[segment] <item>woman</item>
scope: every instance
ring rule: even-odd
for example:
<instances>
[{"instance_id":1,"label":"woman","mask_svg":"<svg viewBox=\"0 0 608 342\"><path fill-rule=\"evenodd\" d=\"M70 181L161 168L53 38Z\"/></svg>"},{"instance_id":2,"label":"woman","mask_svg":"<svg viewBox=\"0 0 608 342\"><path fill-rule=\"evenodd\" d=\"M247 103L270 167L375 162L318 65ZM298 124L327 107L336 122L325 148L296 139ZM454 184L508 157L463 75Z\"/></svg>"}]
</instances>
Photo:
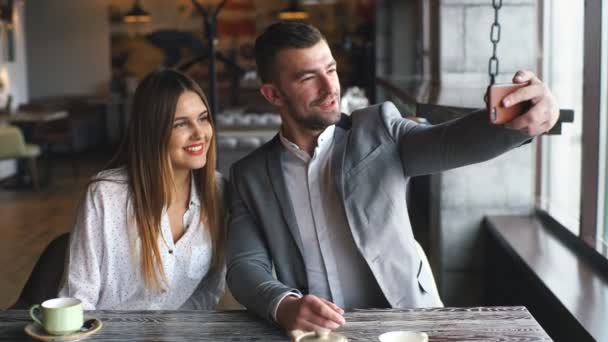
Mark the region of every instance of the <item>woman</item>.
<instances>
[{"instance_id":1,"label":"woman","mask_svg":"<svg viewBox=\"0 0 608 342\"><path fill-rule=\"evenodd\" d=\"M140 84L135 92L132 115L125 140L119 153L105 170L93 178L80 205L72 234L63 282L58 295L81 299L85 310L100 309L210 309L217 303L224 287L223 241L224 207L221 200L224 181L216 171L216 147L209 107L201 89L193 80L175 70L161 70L148 75Z\"/></svg>"}]
</instances>

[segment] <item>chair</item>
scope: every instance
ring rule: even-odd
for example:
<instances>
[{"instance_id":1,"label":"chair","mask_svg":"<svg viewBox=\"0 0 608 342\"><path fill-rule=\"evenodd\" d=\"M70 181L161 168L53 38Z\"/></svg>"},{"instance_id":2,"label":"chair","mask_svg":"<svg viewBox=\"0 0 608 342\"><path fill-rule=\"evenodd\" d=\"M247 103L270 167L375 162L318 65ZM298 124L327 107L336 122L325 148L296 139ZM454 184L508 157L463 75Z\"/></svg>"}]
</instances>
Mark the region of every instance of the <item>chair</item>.
<instances>
[{"instance_id":1,"label":"chair","mask_svg":"<svg viewBox=\"0 0 608 342\"><path fill-rule=\"evenodd\" d=\"M20 129L14 126L0 126L0 160L16 159L19 160L28 160L30 173L33 187L37 192L39 189L38 172L36 159L40 154L40 147L37 145L25 143L23 135Z\"/></svg>"},{"instance_id":2,"label":"chair","mask_svg":"<svg viewBox=\"0 0 608 342\"><path fill-rule=\"evenodd\" d=\"M12 95L8 95L4 106L5 107L0 110L0 115L8 115L11 113L12 105Z\"/></svg>"},{"instance_id":3,"label":"chair","mask_svg":"<svg viewBox=\"0 0 608 342\"><path fill-rule=\"evenodd\" d=\"M45 98L19 105L19 111L26 112L55 111L67 111L68 115L66 118L38 123L31 128L31 136L32 140L41 146L46 160L47 166L46 180L50 182L56 157L61 153L67 154L71 162L73 177L77 177L79 173L78 163L79 153L83 144L82 139L87 139L90 137L96 137L99 133L99 123L91 119L96 114L97 107L88 104L85 99L62 97L55 98Z\"/></svg>"},{"instance_id":4,"label":"chair","mask_svg":"<svg viewBox=\"0 0 608 342\"><path fill-rule=\"evenodd\" d=\"M69 233L64 233L53 240L45 249L39 258L16 303L9 309L28 309L31 305L41 303L47 299L56 297L59 289L60 283L63 273L69 240Z\"/></svg>"},{"instance_id":5,"label":"chair","mask_svg":"<svg viewBox=\"0 0 608 342\"><path fill-rule=\"evenodd\" d=\"M46 180L50 182L51 176L56 155L55 154L57 146L63 148L71 154L71 161L74 178L78 175L78 170L77 159L74 155L76 149L74 144L71 114L67 105L62 103L56 104L44 104L32 103L30 104L24 104L20 106L20 111L28 111L35 112L41 110L47 110L51 109L62 110L68 109L68 117L63 119L36 124L32 130L32 140L39 144L42 148L44 152L47 166Z\"/></svg>"}]
</instances>

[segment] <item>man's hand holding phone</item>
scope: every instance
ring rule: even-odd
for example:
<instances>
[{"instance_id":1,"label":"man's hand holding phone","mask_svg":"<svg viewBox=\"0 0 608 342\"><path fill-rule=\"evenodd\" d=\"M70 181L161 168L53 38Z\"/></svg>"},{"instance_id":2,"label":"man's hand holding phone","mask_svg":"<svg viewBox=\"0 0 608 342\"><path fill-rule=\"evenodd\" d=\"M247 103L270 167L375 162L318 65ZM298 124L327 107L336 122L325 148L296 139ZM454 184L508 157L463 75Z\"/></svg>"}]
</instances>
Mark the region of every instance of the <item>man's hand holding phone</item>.
<instances>
[{"instance_id":1,"label":"man's hand holding phone","mask_svg":"<svg viewBox=\"0 0 608 342\"><path fill-rule=\"evenodd\" d=\"M530 106L530 101L521 102L507 107L504 105L503 100L506 96L527 85L527 84L506 83L504 84L496 84L489 86L488 93L488 111L490 115L490 119L493 124L505 124L529 110Z\"/></svg>"},{"instance_id":2,"label":"man's hand holding phone","mask_svg":"<svg viewBox=\"0 0 608 342\"><path fill-rule=\"evenodd\" d=\"M513 84L501 85L493 85L488 88L488 110L491 122L497 124L503 124L508 128L519 130L530 136L535 136L546 132L554 126L559 117L559 108L555 98L546 85L539 80L531 71L518 71L513 78Z\"/></svg>"}]
</instances>

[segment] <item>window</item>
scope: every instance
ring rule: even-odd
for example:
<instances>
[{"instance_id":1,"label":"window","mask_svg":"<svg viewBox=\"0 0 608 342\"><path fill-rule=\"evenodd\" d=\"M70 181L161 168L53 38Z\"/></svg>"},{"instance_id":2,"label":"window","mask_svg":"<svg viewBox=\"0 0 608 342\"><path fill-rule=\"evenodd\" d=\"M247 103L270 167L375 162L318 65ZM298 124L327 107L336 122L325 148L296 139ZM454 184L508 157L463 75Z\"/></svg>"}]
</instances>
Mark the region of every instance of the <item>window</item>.
<instances>
[{"instance_id":1,"label":"window","mask_svg":"<svg viewBox=\"0 0 608 342\"><path fill-rule=\"evenodd\" d=\"M562 135L545 137L540 140L540 168L537 192L537 205L572 232L604 255L608 256L608 69L608 2L600 0L574 1L563 0L544 0L542 4L543 31L542 40L544 54L542 60L543 77L558 99L562 108L575 109L575 123L562 125Z\"/></svg>"},{"instance_id":2,"label":"window","mask_svg":"<svg viewBox=\"0 0 608 342\"><path fill-rule=\"evenodd\" d=\"M598 230L597 241L599 242L597 247L601 247L602 254L608 255L608 177L608 120L606 119L608 115L608 1L603 1L601 24L601 47L600 72L601 76L600 101L600 116L603 120L601 135L603 139L603 145L604 149L602 154L603 158L600 164L600 183L602 186L603 203L602 228Z\"/></svg>"},{"instance_id":3,"label":"window","mask_svg":"<svg viewBox=\"0 0 608 342\"><path fill-rule=\"evenodd\" d=\"M557 0L559 1L544 1L544 33L543 78L558 99L561 108L573 109L575 113L575 123L562 125L562 135L542 137L542 183L538 205L575 234L579 233L580 218L582 119L581 121L583 81L584 1Z\"/></svg>"}]
</instances>

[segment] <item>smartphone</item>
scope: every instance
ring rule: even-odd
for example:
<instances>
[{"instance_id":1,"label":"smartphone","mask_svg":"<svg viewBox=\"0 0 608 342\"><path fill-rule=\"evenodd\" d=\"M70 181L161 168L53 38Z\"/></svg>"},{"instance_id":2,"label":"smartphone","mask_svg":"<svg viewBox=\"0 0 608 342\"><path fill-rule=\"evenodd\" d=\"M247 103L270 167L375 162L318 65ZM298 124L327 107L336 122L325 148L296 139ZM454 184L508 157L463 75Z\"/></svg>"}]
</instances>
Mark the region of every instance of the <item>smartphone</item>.
<instances>
[{"instance_id":1,"label":"smartphone","mask_svg":"<svg viewBox=\"0 0 608 342\"><path fill-rule=\"evenodd\" d=\"M490 121L494 124L504 124L509 122L518 116L529 110L530 106L530 100L513 105L508 108L504 107L502 100L508 95L520 88L528 85L527 83L517 84L509 83L507 84L496 84L488 86L488 94L487 109L490 117Z\"/></svg>"}]
</instances>

